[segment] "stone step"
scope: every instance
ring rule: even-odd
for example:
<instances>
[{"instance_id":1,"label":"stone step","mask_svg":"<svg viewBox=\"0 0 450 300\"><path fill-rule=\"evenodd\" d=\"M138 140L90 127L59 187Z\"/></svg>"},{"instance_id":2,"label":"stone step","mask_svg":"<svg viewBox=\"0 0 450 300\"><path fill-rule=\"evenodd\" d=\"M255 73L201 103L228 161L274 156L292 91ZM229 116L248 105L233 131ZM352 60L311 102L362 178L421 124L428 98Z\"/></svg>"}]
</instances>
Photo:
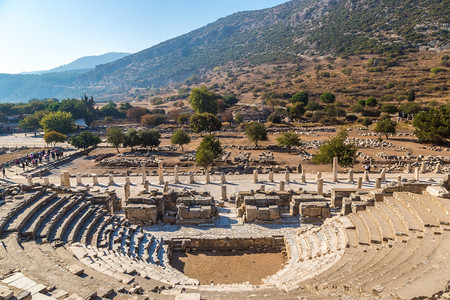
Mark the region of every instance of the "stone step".
<instances>
[{"instance_id":1,"label":"stone step","mask_svg":"<svg viewBox=\"0 0 450 300\"><path fill-rule=\"evenodd\" d=\"M48 240L50 242L57 240L63 240L63 237L69 227L74 221L80 213L86 210L88 206L85 202L82 202L72 207L70 210L66 212L62 218L57 222L59 223L55 225L52 233L50 233Z\"/></svg>"},{"instance_id":2,"label":"stone step","mask_svg":"<svg viewBox=\"0 0 450 300\"><path fill-rule=\"evenodd\" d=\"M384 241L393 240L395 239L394 227L393 226L389 220L382 214L378 208L374 206L370 206L366 208L366 211L371 214L372 217L378 225L380 229L381 235Z\"/></svg>"},{"instance_id":3,"label":"stone step","mask_svg":"<svg viewBox=\"0 0 450 300\"><path fill-rule=\"evenodd\" d=\"M447 215L449 215L450 213L450 200L445 198L442 198L432 195L425 191L423 194L424 195L430 199L443 208Z\"/></svg>"},{"instance_id":4,"label":"stone step","mask_svg":"<svg viewBox=\"0 0 450 300\"><path fill-rule=\"evenodd\" d=\"M42 207L48 204L56 198L57 194L53 192L45 192L39 197L30 202L24 207L4 226L3 230L9 232L19 232L29 219L30 220L33 217L35 212L36 212Z\"/></svg>"},{"instance_id":5,"label":"stone step","mask_svg":"<svg viewBox=\"0 0 450 300\"><path fill-rule=\"evenodd\" d=\"M397 213L396 211L395 211L388 205L384 202L377 202L376 201L375 206L386 218L391 224L391 226L396 236L408 236L409 234L406 225Z\"/></svg>"},{"instance_id":6,"label":"stone step","mask_svg":"<svg viewBox=\"0 0 450 300\"><path fill-rule=\"evenodd\" d=\"M24 236L28 236L32 238L36 238L36 233L43 223L49 216L60 208L64 203L68 201L68 197L66 196L61 196L63 197L58 197L56 201L51 205L41 212L39 214L35 220L28 227L26 226L22 229L21 234Z\"/></svg>"},{"instance_id":7,"label":"stone step","mask_svg":"<svg viewBox=\"0 0 450 300\"><path fill-rule=\"evenodd\" d=\"M417 200L422 205L425 207L439 220L440 224L446 225L450 225L450 214L440 205L426 196L422 194L409 193L409 195Z\"/></svg>"},{"instance_id":8,"label":"stone step","mask_svg":"<svg viewBox=\"0 0 450 300\"><path fill-rule=\"evenodd\" d=\"M410 196L409 193L403 192L397 192L393 194L394 198L402 202L405 206L409 208L412 213L414 214L421 224L422 226L427 227L436 227L440 226L439 220L419 202L415 198Z\"/></svg>"},{"instance_id":9,"label":"stone step","mask_svg":"<svg viewBox=\"0 0 450 300\"><path fill-rule=\"evenodd\" d=\"M96 212L93 219L89 224L83 234L81 238L80 242L84 244L90 244L94 233L100 225L104 216L106 215L106 211L101 210L97 212Z\"/></svg>"},{"instance_id":10,"label":"stone step","mask_svg":"<svg viewBox=\"0 0 450 300\"><path fill-rule=\"evenodd\" d=\"M358 238L358 243L362 245L370 245L370 237L368 229L358 214L349 214L347 217L352 221L355 226Z\"/></svg>"},{"instance_id":11,"label":"stone step","mask_svg":"<svg viewBox=\"0 0 450 300\"><path fill-rule=\"evenodd\" d=\"M387 196L384 198L384 202L388 205L395 211L397 212L397 213L406 225L409 231L423 231L424 229L420 222L418 220L405 205L393 197L391 196Z\"/></svg>"},{"instance_id":12,"label":"stone step","mask_svg":"<svg viewBox=\"0 0 450 300\"><path fill-rule=\"evenodd\" d=\"M88 208L87 212L83 215L79 215L78 218L79 218L76 223L75 222L74 228L67 237L67 241L66 239L65 242L76 242L81 240L81 236L83 235L84 231L93 219L95 217L96 207L91 205L92 206L88 206Z\"/></svg>"},{"instance_id":13,"label":"stone step","mask_svg":"<svg viewBox=\"0 0 450 300\"><path fill-rule=\"evenodd\" d=\"M93 232L92 237L92 238L89 244L90 244L97 247L102 240L103 235L106 227L110 225L114 221L115 217L111 215L107 214L106 215L102 217L99 225L95 227L95 232Z\"/></svg>"},{"instance_id":14,"label":"stone step","mask_svg":"<svg viewBox=\"0 0 450 300\"><path fill-rule=\"evenodd\" d=\"M368 211L359 211L358 214L361 219L368 229L368 232L370 237L370 241L373 243L377 243L379 244L383 242L383 240L381 232L378 224L372 216Z\"/></svg>"}]
</instances>

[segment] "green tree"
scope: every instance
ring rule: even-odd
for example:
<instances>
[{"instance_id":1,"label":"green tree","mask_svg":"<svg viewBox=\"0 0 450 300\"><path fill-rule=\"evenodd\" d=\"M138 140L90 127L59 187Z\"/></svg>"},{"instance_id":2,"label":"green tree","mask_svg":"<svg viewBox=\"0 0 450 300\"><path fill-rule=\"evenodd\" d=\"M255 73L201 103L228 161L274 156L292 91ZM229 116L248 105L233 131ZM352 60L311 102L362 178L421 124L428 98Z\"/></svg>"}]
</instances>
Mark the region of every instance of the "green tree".
<instances>
[{"instance_id":1,"label":"green tree","mask_svg":"<svg viewBox=\"0 0 450 300\"><path fill-rule=\"evenodd\" d=\"M191 117L190 122L190 127L192 131L196 133L200 133L205 131L211 133L211 132L220 130L222 126L222 123L219 118L218 118L214 115L210 113L196 113Z\"/></svg>"},{"instance_id":2,"label":"green tree","mask_svg":"<svg viewBox=\"0 0 450 300\"><path fill-rule=\"evenodd\" d=\"M175 130L171 138L171 143L177 145L181 146L182 151L184 151L183 145L188 144L190 143L191 139L188 134L181 129L177 129L179 130Z\"/></svg>"},{"instance_id":3,"label":"green tree","mask_svg":"<svg viewBox=\"0 0 450 300\"><path fill-rule=\"evenodd\" d=\"M167 121L167 119L166 115L160 114L146 114L141 117L141 125L144 126L157 126L163 124Z\"/></svg>"},{"instance_id":4,"label":"green tree","mask_svg":"<svg viewBox=\"0 0 450 300\"><path fill-rule=\"evenodd\" d=\"M124 114L117 109L117 105L116 104L111 102L106 105L102 107L101 107L99 111L101 116L105 117L122 118L124 117Z\"/></svg>"},{"instance_id":5,"label":"green tree","mask_svg":"<svg viewBox=\"0 0 450 300\"><path fill-rule=\"evenodd\" d=\"M201 166L206 167L212 165L215 159L219 158L223 152L221 144L219 140L213 135L206 135L203 139L199 146L197 147L196 158L196 163Z\"/></svg>"},{"instance_id":6,"label":"green tree","mask_svg":"<svg viewBox=\"0 0 450 300\"><path fill-rule=\"evenodd\" d=\"M301 118L305 112L304 103L302 102L295 102L290 109L289 116L293 119L301 119Z\"/></svg>"},{"instance_id":7,"label":"green tree","mask_svg":"<svg viewBox=\"0 0 450 300\"><path fill-rule=\"evenodd\" d=\"M389 114L393 114L398 112L398 110L396 106L392 104L386 103L384 104L383 104L381 108L381 112L387 113Z\"/></svg>"},{"instance_id":8,"label":"green tree","mask_svg":"<svg viewBox=\"0 0 450 300\"><path fill-rule=\"evenodd\" d=\"M116 127L112 127L108 128L106 133L107 141L108 143L112 144L115 149L116 147L117 152L120 153L119 148L119 147L123 142L124 144L125 136L125 135L120 128Z\"/></svg>"},{"instance_id":9,"label":"green tree","mask_svg":"<svg viewBox=\"0 0 450 300\"><path fill-rule=\"evenodd\" d=\"M290 155L291 151L291 148L296 146L300 146L301 145L301 141L299 137L299 135L294 132L289 131L284 133L279 137L276 139L279 146L283 146L288 147L288 152Z\"/></svg>"},{"instance_id":10,"label":"green tree","mask_svg":"<svg viewBox=\"0 0 450 300\"><path fill-rule=\"evenodd\" d=\"M338 157L339 164L343 167L347 167L352 166L356 163L357 151L356 146L352 143L346 143L347 133L344 129L335 137L330 139L324 144L319 148L319 152L313 156L312 163L321 164L331 164L334 157Z\"/></svg>"},{"instance_id":11,"label":"green tree","mask_svg":"<svg viewBox=\"0 0 450 300\"><path fill-rule=\"evenodd\" d=\"M309 99L309 97L308 92L304 91L300 91L302 92L298 92L292 96L291 101L292 103L296 103L300 102L303 103L304 108L308 103Z\"/></svg>"},{"instance_id":12,"label":"green tree","mask_svg":"<svg viewBox=\"0 0 450 300\"><path fill-rule=\"evenodd\" d=\"M60 111L52 112L47 114L41 119L40 124L45 132L52 131L61 132L59 133L68 134L74 131L74 120L70 112Z\"/></svg>"},{"instance_id":13,"label":"green tree","mask_svg":"<svg viewBox=\"0 0 450 300\"><path fill-rule=\"evenodd\" d=\"M244 119L243 115L239 113L240 114L235 115L234 120L237 124L239 124L243 123Z\"/></svg>"},{"instance_id":14,"label":"green tree","mask_svg":"<svg viewBox=\"0 0 450 300\"><path fill-rule=\"evenodd\" d=\"M367 106L366 105L366 100L364 99L359 99L357 102L357 104L363 107Z\"/></svg>"},{"instance_id":15,"label":"green tree","mask_svg":"<svg viewBox=\"0 0 450 300\"><path fill-rule=\"evenodd\" d=\"M265 127L264 124L258 122L253 122L246 124L245 128L245 132L248 138L254 143L257 148L258 146L258 142L261 141L267 141L268 139L267 132Z\"/></svg>"},{"instance_id":16,"label":"green tree","mask_svg":"<svg viewBox=\"0 0 450 300\"><path fill-rule=\"evenodd\" d=\"M336 98L334 94L330 92L325 92L320 96L320 100L324 103L329 104L334 103Z\"/></svg>"},{"instance_id":17,"label":"green tree","mask_svg":"<svg viewBox=\"0 0 450 300\"><path fill-rule=\"evenodd\" d=\"M37 111L30 115L19 121L19 128L22 129L26 129L35 130L39 128L40 128L40 122L44 116L45 115L45 111Z\"/></svg>"},{"instance_id":18,"label":"green tree","mask_svg":"<svg viewBox=\"0 0 450 300\"><path fill-rule=\"evenodd\" d=\"M128 109L126 114L127 118L131 120L135 120L136 122L140 122L141 118L145 115L146 115L148 111L145 108L141 107L130 107L132 108Z\"/></svg>"},{"instance_id":19,"label":"green tree","mask_svg":"<svg viewBox=\"0 0 450 300\"><path fill-rule=\"evenodd\" d=\"M411 102L415 101L416 97L415 91L412 89L408 91L407 98L408 101Z\"/></svg>"},{"instance_id":20,"label":"green tree","mask_svg":"<svg viewBox=\"0 0 450 300\"><path fill-rule=\"evenodd\" d=\"M150 147L153 151L153 148L159 146L160 142L161 135L158 130L154 129L150 130L140 130L138 133L139 140L140 144L144 147Z\"/></svg>"},{"instance_id":21,"label":"green tree","mask_svg":"<svg viewBox=\"0 0 450 300\"><path fill-rule=\"evenodd\" d=\"M217 112L217 100L219 96L213 92L208 90L205 86L200 86L202 87L192 88L189 98L189 102L191 105L193 110L199 114L203 113L207 113L216 114Z\"/></svg>"},{"instance_id":22,"label":"green tree","mask_svg":"<svg viewBox=\"0 0 450 300\"><path fill-rule=\"evenodd\" d=\"M364 102L366 102L366 106L371 107L376 107L378 103L378 102L375 97L370 97Z\"/></svg>"},{"instance_id":23,"label":"green tree","mask_svg":"<svg viewBox=\"0 0 450 300\"><path fill-rule=\"evenodd\" d=\"M362 124L364 126L367 128L371 125L372 125L373 122L371 118L366 117L366 118L363 119Z\"/></svg>"},{"instance_id":24,"label":"green tree","mask_svg":"<svg viewBox=\"0 0 450 300\"><path fill-rule=\"evenodd\" d=\"M375 132L385 134L387 139L389 134L395 134L397 124L391 120L390 116L388 115L383 115L377 123L376 126L374 130Z\"/></svg>"},{"instance_id":25,"label":"green tree","mask_svg":"<svg viewBox=\"0 0 450 300\"><path fill-rule=\"evenodd\" d=\"M441 144L448 143L450 136L450 105L437 108L432 108L428 111L423 111L417 114L414 118L413 124L416 128L414 133L421 141L430 142L434 144Z\"/></svg>"},{"instance_id":26,"label":"green tree","mask_svg":"<svg viewBox=\"0 0 450 300\"><path fill-rule=\"evenodd\" d=\"M140 137L138 134L137 130L133 128L130 128L126 133L123 142L123 146L126 147L130 147L132 152L135 146L141 145L141 142Z\"/></svg>"},{"instance_id":27,"label":"green tree","mask_svg":"<svg viewBox=\"0 0 450 300\"><path fill-rule=\"evenodd\" d=\"M79 149L86 149L90 147L97 146L101 141L100 137L88 131L82 131L81 133L77 135L70 138L69 139L69 143L75 147Z\"/></svg>"},{"instance_id":28,"label":"green tree","mask_svg":"<svg viewBox=\"0 0 450 300\"><path fill-rule=\"evenodd\" d=\"M49 131L44 134L43 138L46 144L53 144L53 146L54 148L57 143L62 143L66 141L67 140L67 136L61 133L54 131Z\"/></svg>"}]
</instances>

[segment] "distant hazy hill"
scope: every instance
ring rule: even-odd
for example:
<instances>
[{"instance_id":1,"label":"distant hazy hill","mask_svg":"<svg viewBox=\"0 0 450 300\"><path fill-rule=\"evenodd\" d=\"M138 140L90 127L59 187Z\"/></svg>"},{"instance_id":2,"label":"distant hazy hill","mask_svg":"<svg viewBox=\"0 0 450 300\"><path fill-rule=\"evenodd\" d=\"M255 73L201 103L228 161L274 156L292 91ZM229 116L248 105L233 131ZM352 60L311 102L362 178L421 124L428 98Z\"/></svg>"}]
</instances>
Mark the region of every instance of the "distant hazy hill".
<instances>
[{"instance_id":1,"label":"distant hazy hill","mask_svg":"<svg viewBox=\"0 0 450 300\"><path fill-rule=\"evenodd\" d=\"M129 53L112 52L100 55L88 56L82 57L68 64L57 67L49 70L41 71L28 72L25 74L40 74L56 72L77 71L88 71L95 68L95 66L102 64L108 63L119 59L131 54Z\"/></svg>"},{"instance_id":2,"label":"distant hazy hill","mask_svg":"<svg viewBox=\"0 0 450 300\"><path fill-rule=\"evenodd\" d=\"M262 10L236 13L196 30L139 52L114 61L96 66L94 70L69 79L73 74L67 75L66 80L55 86L55 77L48 81L34 79L26 84L26 88L19 84L20 93L12 89L13 84L8 83L6 95L4 82L0 79L0 99L22 97L29 98L44 94L46 85L49 88L47 97L89 94L98 98L107 95L124 93L134 87L144 88L154 86L160 86L171 82L182 81L191 75L201 73L228 62L233 62L237 65L255 65L271 62L298 62L303 56L332 55L340 55L360 53L374 53L397 54L405 50L431 50L438 51L450 48L450 26L449 22L450 8L448 0L293 0L275 7ZM40 86L35 87L32 82L39 82ZM59 94L51 94L56 90Z\"/></svg>"}]
</instances>

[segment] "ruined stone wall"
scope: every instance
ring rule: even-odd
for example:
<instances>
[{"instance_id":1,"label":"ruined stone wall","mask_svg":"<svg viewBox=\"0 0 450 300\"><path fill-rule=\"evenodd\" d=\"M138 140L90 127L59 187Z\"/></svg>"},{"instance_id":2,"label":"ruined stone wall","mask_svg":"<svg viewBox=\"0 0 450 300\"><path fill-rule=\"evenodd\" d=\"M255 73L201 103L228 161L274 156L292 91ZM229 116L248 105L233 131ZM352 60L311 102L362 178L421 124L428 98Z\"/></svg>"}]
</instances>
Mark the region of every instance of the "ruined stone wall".
<instances>
[{"instance_id":1,"label":"ruined stone wall","mask_svg":"<svg viewBox=\"0 0 450 300\"><path fill-rule=\"evenodd\" d=\"M215 250L220 251L229 251L233 250L240 251L247 251L266 252L275 251L277 252L284 251L286 248L283 236L271 236L269 237L243 238L228 238L206 239L196 238L174 239L169 242L172 251L190 251L194 250L201 251Z\"/></svg>"}]
</instances>

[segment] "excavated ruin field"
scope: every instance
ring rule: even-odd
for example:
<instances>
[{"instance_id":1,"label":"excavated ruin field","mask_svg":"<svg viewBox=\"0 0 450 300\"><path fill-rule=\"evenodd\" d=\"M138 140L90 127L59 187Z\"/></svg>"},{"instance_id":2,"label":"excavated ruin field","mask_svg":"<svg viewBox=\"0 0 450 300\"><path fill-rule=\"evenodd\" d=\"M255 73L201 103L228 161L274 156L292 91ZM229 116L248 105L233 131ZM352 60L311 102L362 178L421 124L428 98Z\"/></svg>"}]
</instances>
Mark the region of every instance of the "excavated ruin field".
<instances>
[{"instance_id":1,"label":"excavated ruin field","mask_svg":"<svg viewBox=\"0 0 450 300\"><path fill-rule=\"evenodd\" d=\"M260 285L262 279L272 275L282 268L285 262L285 258L281 252L277 253L254 253L246 251L237 251L233 253L230 251L218 251L214 253L211 251L198 251L194 253L174 252L172 255L171 265L191 278L198 279L201 285L216 284L228 284L249 282L251 284Z\"/></svg>"}]
</instances>

